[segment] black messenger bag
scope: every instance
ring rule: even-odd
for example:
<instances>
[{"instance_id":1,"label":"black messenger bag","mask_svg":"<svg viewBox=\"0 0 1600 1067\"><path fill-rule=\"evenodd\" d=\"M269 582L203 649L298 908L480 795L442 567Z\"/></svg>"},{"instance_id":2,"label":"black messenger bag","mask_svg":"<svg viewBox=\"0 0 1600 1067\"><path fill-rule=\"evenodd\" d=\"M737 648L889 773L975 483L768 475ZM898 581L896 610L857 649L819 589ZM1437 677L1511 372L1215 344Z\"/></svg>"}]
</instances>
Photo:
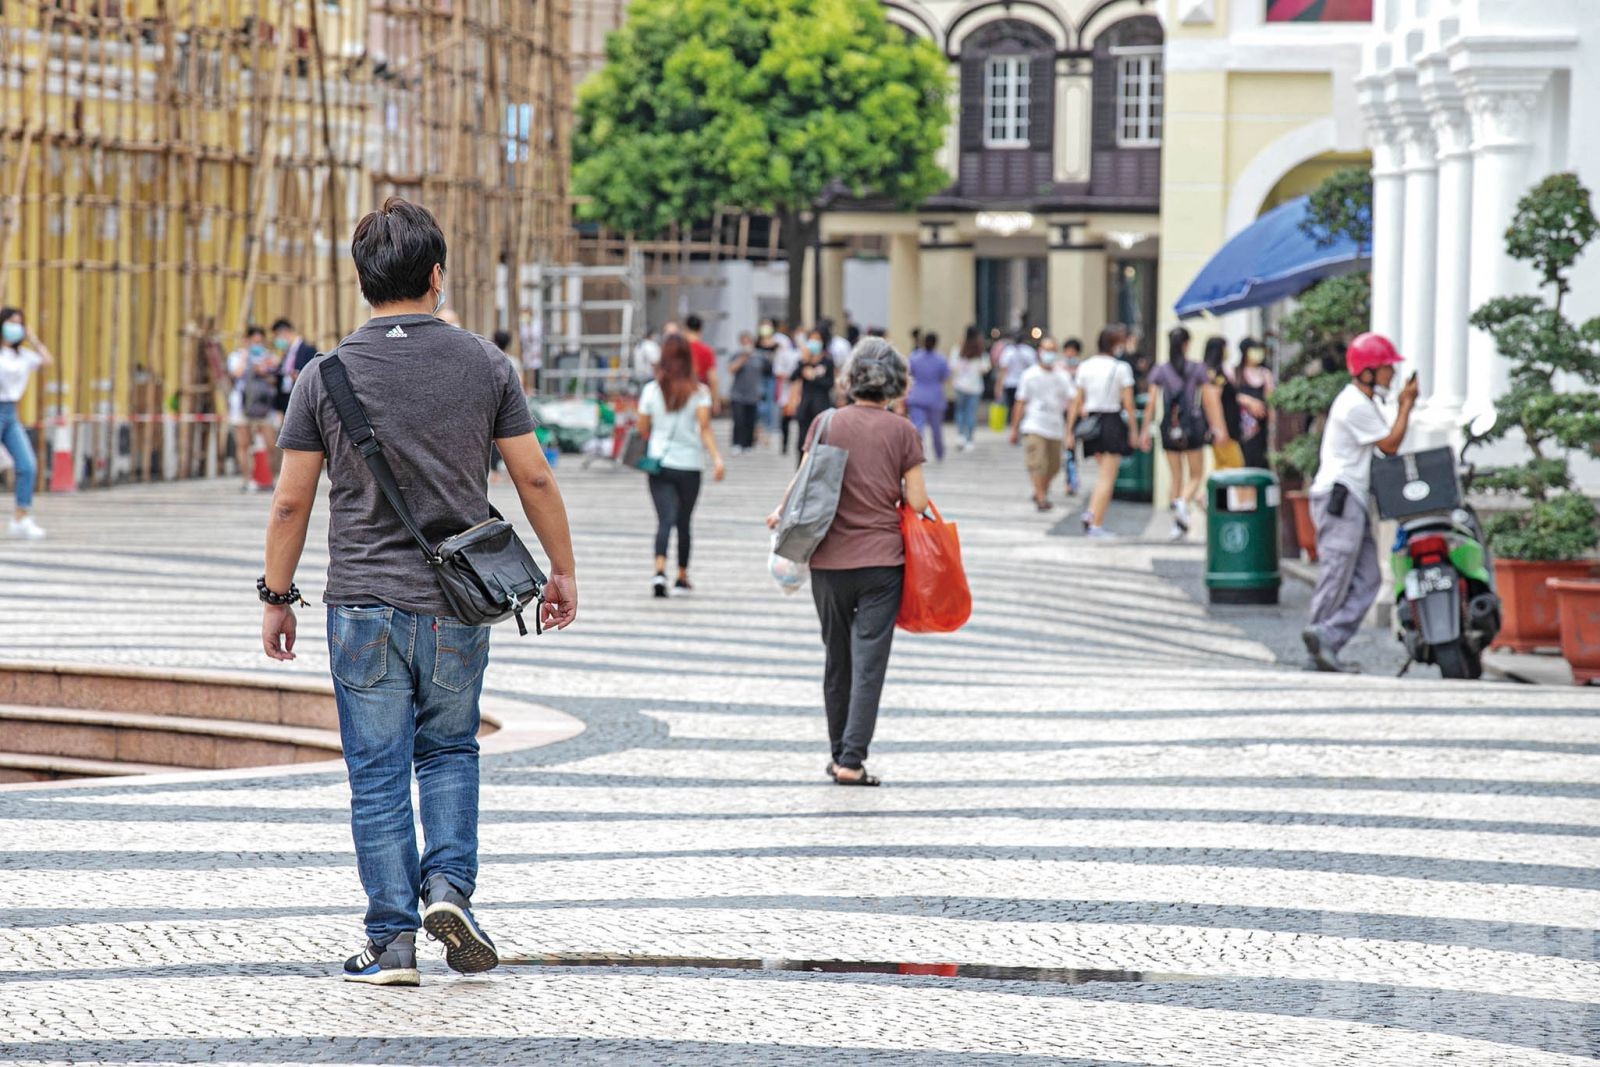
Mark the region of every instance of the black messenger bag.
<instances>
[{"instance_id":1,"label":"black messenger bag","mask_svg":"<svg viewBox=\"0 0 1600 1067\"><path fill-rule=\"evenodd\" d=\"M455 618L470 626L487 626L515 617L520 635L529 633L523 617L524 608L534 601L535 632L543 632L539 609L547 579L514 529L491 504L492 518L430 546L401 495L399 485L361 404L354 393L339 355L326 356L321 367L322 381L336 409L342 427L365 460L385 496L429 562Z\"/></svg>"}]
</instances>

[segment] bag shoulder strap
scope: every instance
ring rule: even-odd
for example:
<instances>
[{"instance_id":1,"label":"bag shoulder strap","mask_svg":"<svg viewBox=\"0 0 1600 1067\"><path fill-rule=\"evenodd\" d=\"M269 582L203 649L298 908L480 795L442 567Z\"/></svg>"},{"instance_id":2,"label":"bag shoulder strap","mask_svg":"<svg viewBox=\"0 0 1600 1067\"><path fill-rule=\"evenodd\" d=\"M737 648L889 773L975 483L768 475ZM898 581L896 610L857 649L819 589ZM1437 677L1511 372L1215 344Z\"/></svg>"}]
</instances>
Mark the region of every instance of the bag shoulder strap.
<instances>
[{"instance_id":1,"label":"bag shoulder strap","mask_svg":"<svg viewBox=\"0 0 1600 1067\"><path fill-rule=\"evenodd\" d=\"M835 412L840 409L830 407L818 417L819 424L817 430L814 445L822 445L826 444L825 438Z\"/></svg>"},{"instance_id":2,"label":"bag shoulder strap","mask_svg":"<svg viewBox=\"0 0 1600 1067\"><path fill-rule=\"evenodd\" d=\"M382 447L359 400L354 393L340 356L335 352L324 359L321 366L321 376L324 387L333 403L340 422L351 443L362 455L384 495L430 563L437 562L437 556L422 533L403 497L396 478L382 451Z\"/></svg>"}]
</instances>

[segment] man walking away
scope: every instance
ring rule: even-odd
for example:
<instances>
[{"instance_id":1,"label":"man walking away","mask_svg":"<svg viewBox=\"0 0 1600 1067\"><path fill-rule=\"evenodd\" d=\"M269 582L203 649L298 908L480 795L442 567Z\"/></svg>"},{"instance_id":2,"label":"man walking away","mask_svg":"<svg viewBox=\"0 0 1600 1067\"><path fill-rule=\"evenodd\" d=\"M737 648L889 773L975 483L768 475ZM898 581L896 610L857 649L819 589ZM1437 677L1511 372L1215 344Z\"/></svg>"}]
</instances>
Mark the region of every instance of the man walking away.
<instances>
[{"instance_id":1,"label":"man walking away","mask_svg":"<svg viewBox=\"0 0 1600 1067\"><path fill-rule=\"evenodd\" d=\"M689 315L684 322L686 336L689 342L695 376L700 382L708 387L713 414L720 414L723 404L717 370L717 360L714 350L702 340L703 321L699 315Z\"/></svg>"},{"instance_id":2,"label":"man walking away","mask_svg":"<svg viewBox=\"0 0 1600 1067\"><path fill-rule=\"evenodd\" d=\"M1356 337L1348 347L1346 361L1352 380L1334 401L1323 432L1319 471L1311 489L1311 508L1316 525L1319 563L1318 577L1311 605L1311 624L1303 631L1302 638L1317 670L1352 673L1358 669L1342 661L1338 655L1356 633L1380 590L1381 576L1368 508L1371 462L1377 452L1391 457L1400 451L1419 392L1415 373L1398 393L1398 416L1391 425L1379 402L1387 400L1401 357L1387 338L1370 332Z\"/></svg>"},{"instance_id":3,"label":"man walking away","mask_svg":"<svg viewBox=\"0 0 1600 1067\"><path fill-rule=\"evenodd\" d=\"M478 872L478 704L489 650L489 630L455 620L432 569L384 495L360 452L347 436L323 383L318 359L301 374L279 440L286 459L269 515L265 573L259 581L264 652L275 661L295 658L295 575L325 459L331 480L326 632L351 796L352 827L359 874L367 896L366 947L343 965L346 980L381 985L418 985L415 938L419 925L444 944L448 966L475 973L498 965L496 947L474 919L470 904ZM432 317L443 301L446 244L432 214L395 196L356 226L351 253L373 317L339 345L339 358L421 530L439 540L491 518L485 483L491 445L498 445L527 516L552 565L540 616L545 626L565 628L577 613L574 563L563 499L543 455L513 366L489 341ZM414 770L426 849L419 857L410 795Z\"/></svg>"}]
</instances>

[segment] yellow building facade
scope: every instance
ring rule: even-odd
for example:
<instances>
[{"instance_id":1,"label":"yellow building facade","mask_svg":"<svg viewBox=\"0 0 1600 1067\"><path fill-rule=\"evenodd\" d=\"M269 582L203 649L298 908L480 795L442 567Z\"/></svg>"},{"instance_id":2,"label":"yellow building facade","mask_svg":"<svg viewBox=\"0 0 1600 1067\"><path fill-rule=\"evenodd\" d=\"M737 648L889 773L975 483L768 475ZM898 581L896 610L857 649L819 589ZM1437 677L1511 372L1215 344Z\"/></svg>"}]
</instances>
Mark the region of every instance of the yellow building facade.
<instances>
[{"instance_id":1,"label":"yellow building facade","mask_svg":"<svg viewBox=\"0 0 1600 1067\"><path fill-rule=\"evenodd\" d=\"M1362 45L1371 35L1371 20L1270 22L1270 0L1166 0L1168 109L1161 184L1160 305L1162 330L1177 324L1172 306L1221 245L1266 211L1313 188L1333 170L1370 161L1355 83L1361 69ZM1235 342L1270 325L1258 312L1243 312L1187 325L1199 335L1222 334Z\"/></svg>"}]
</instances>

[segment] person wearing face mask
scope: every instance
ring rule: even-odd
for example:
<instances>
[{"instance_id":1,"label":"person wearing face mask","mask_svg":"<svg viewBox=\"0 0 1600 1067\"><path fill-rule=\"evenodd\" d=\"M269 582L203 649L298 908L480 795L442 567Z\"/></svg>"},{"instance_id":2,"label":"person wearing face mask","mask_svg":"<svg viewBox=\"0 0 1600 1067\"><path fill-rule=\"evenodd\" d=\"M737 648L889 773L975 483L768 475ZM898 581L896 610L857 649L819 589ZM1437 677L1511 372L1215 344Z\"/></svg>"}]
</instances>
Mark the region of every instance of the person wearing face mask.
<instances>
[{"instance_id":1,"label":"person wearing face mask","mask_svg":"<svg viewBox=\"0 0 1600 1067\"><path fill-rule=\"evenodd\" d=\"M822 327L813 330L807 340L807 344L799 365L791 377L790 393L785 410L793 412L798 426L798 439L802 444L806 441L812 424L819 415L834 406L833 395L836 372L835 362L829 352L830 337L825 322ZM797 464L804 459L804 447L797 449Z\"/></svg>"},{"instance_id":2,"label":"person wearing face mask","mask_svg":"<svg viewBox=\"0 0 1600 1067\"><path fill-rule=\"evenodd\" d=\"M1067 437L1066 412L1076 394L1076 387L1057 371L1060 355L1053 342L1044 342L1037 353L1037 363L1024 371L1018 384L1009 443L1016 446L1020 437L1024 444L1024 464L1031 481L1036 509L1041 512L1052 511L1053 505L1049 499L1049 486L1061 468Z\"/></svg>"},{"instance_id":3,"label":"person wearing face mask","mask_svg":"<svg viewBox=\"0 0 1600 1067\"><path fill-rule=\"evenodd\" d=\"M278 357L279 394L275 406L280 416L288 410L290 396L303 366L316 356L315 348L305 341L287 318L281 318L272 324L273 345ZM443 307L443 291L439 295L439 306Z\"/></svg>"},{"instance_id":4,"label":"person wearing face mask","mask_svg":"<svg viewBox=\"0 0 1600 1067\"><path fill-rule=\"evenodd\" d=\"M45 532L32 517L31 511L37 473L37 462L26 431L21 421L19 407L33 373L40 368L52 365L53 359L48 350L26 325L22 311L13 307L0 308L0 445L10 456L13 468L15 506L9 525L9 537L35 541L45 537Z\"/></svg>"},{"instance_id":5,"label":"person wearing face mask","mask_svg":"<svg viewBox=\"0 0 1600 1067\"><path fill-rule=\"evenodd\" d=\"M1264 469L1268 467L1269 420L1270 416L1269 402L1275 387L1273 373L1264 364L1266 349L1262 342L1253 338L1246 338L1239 344L1243 361L1237 377L1237 386L1241 411L1241 445L1245 466Z\"/></svg>"},{"instance_id":6,"label":"person wearing face mask","mask_svg":"<svg viewBox=\"0 0 1600 1067\"><path fill-rule=\"evenodd\" d=\"M1338 656L1355 634L1380 591L1381 575L1368 505L1371 463L1377 454L1392 456L1400 452L1420 389L1413 373L1398 394L1398 412L1392 422L1383 407L1402 359L1388 338L1367 332L1355 338L1347 348L1346 363L1352 379L1332 404L1322 435L1319 470L1310 492L1310 503L1317 530L1318 576L1311 604L1311 620L1301 636L1316 669L1331 672L1355 672L1354 668Z\"/></svg>"},{"instance_id":7,"label":"person wearing face mask","mask_svg":"<svg viewBox=\"0 0 1600 1067\"><path fill-rule=\"evenodd\" d=\"M1061 344L1061 357L1056 369L1068 381L1073 396L1077 393L1078 374L1082 353L1082 342L1076 338L1070 338ZM1076 447L1065 449L1063 460L1066 476L1065 492L1068 498L1076 498L1082 490L1076 451Z\"/></svg>"},{"instance_id":8,"label":"person wearing face mask","mask_svg":"<svg viewBox=\"0 0 1600 1067\"><path fill-rule=\"evenodd\" d=\"M226 365L233 384L229 397L229 415L234 434L235 450L243 491L253 493L257 488L253 480L252 460L254 439L258 433L269 443L272 438L274 405L279 392L273 357L266 344L264 330L259 325L249 325L246 330L243 345L229 354Z\"/></svg>"},{"instance_id":9,"label":"person wearing face mask","mask_svg":"<svg viewBox=\"0 0 1600 1067\"><path fill-rule=\"evenodd\" d=\"M1206 342L1203 359L1205 377L1202 391L1203 407L1210 430L1213 465L1218 470L1236 469L1244 466L1243 454L1239 444L1241 433L1241 409L1237 387L1226 366L1226 340L1220 337L1211 337Z\"/></svg>"}]
</instances>

